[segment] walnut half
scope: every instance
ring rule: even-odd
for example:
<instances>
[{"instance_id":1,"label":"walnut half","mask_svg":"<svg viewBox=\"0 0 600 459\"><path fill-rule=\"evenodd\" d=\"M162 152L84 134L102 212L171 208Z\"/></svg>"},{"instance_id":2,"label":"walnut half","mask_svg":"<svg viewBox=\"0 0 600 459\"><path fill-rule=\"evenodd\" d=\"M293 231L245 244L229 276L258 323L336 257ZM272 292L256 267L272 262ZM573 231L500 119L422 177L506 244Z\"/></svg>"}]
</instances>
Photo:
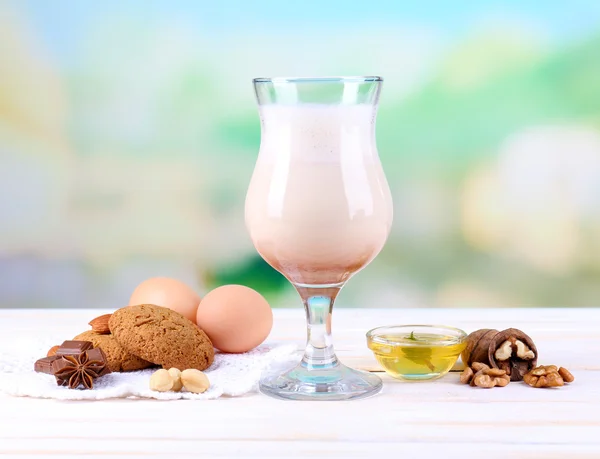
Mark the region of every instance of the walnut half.
<instances>
[{"instance_id":1,"label":"walnut half","mask_svg":"<svg viewBox=\"0 0 600 459\"><path fill-rule=\"evenodd\" d=\"M490 329L482 329L472 332L467 338L467 344L461 355L462 360L467 367L475 362L485 363L491 367L505 370L510 377L512 381L520 381L526 373L537 366L537 350L533 341L528 335L519 329L511 328L501 331Z\"/></svg>"},{"instance_id":2,"label":"walnut half","mask_svg":"<svg viewBox=\"0 0 600 459\"><path fill-rule=\"evenodd\" d=\"M529 386L536 388L545 388L560 387L567 383L574 382L574 377L567 369L562 367L558 368L554 365L549 365L547 366L538 366L525 375L523 379Z\"/></svg>"},{"instance_id":3,"label":"walnut half","mask_svg":"<svg viewBox=\"0 0 600 459\"><path fill-rule=\"evenodd\" d=\"M483 388L504 387L510 383L510 376L508 376L505 370L495 368L491 368L487 365L479 362L474 362L471 367L466 367L460 377L460 381L465 384L471 384L469 385Z\"/></svg>"},{"instance_id":4,"label":"walnut half","mask_svg":"<svg viewBox=\"0 0 600 459\"><path fill-rule=\"evenodd\" d=\"M535 368L537 361L537 350L533 341L529 336L520 330L512 328L498 333L493 338L489 348L488 358L492 367L498 368L506 371L512 381L520 381L527 372Z\"/></svg>"}]
</instances>

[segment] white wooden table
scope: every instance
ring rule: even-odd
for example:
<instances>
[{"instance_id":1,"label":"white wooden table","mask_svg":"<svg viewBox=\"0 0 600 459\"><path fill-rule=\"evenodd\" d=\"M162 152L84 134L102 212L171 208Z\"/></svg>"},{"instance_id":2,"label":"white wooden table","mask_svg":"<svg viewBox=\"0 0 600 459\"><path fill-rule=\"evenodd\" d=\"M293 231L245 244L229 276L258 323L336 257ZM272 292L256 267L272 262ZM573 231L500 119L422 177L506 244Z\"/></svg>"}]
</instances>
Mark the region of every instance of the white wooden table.
<instances>
[{"instance_id":1,"label":"white wooden table","mask_svg":"<svg viewBox=\"0 0 600 459\"><path fill-rule=\"evenodd\" d=\"M372 327L391 324L430 323L454 325L469 332L479 328L521 328L532 336L539 350L541 364L559 364L571 370L576 378L575 383L557 390L532 389L520 383L493 390L474 389L459 384L456 371L439 381L423 383L404 383L382 375L384 388L381 394L366 400L343 402L283 402L258 394L207 401L177 401L123 400L87 402L66 402L0 396L0 455L19 457L124 457L139 456L146 457L325 458L381 457L416 458L452 457L461 458L600 458L600 309L462 310L338 310L334 312L333 329L338 355L345 364L371 371L380 371L365 342L365 332ZM51 327L70 337L86 328L87 321L105 311L32 311L0 310L0 346L6 350L14 338L43 333ZM297 309L275 310L275 325L270 339L293 341L302 346L305 335L304 311Z\"/></svg>"}]
</instances>

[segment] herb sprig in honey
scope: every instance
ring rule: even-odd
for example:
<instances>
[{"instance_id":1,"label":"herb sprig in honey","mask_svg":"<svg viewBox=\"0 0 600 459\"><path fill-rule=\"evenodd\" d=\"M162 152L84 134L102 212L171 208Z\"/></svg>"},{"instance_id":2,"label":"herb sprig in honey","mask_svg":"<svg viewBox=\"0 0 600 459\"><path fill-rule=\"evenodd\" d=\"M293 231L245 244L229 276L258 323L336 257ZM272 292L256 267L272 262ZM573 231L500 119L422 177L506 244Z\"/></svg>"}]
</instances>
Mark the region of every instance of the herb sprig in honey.
<instances>
[{"instance_id":1,"label":"herb sprig in honey","mask_svg":"<svg viewBox=\"0 0 600 459\"><path fill-rule=\"evenodd\" d=\"M411 361L416 364L426 366L433 372L435 368L432 362L431 363L432 352L431 348L424 346L418 346L414 347L404 347L403 352L407 359ZM414 331L411 331L410 335L404 339L417 342L423 342L424 340L420 339L415 336Z\"/></svg>"}]
</instances>

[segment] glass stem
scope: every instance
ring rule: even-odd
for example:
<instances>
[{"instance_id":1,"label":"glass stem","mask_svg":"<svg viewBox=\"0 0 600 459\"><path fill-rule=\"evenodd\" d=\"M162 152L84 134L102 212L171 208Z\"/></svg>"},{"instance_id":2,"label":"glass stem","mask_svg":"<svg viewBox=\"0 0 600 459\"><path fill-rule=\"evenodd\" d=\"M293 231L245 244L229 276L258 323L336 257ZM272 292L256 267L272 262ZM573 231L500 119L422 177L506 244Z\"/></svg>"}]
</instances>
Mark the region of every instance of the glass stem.
<instances>
[{"instance_id":1,"label":"glass stem","mask_svg":"<svg viewBox=\"0 0 600 459\"><path fill-rule=\"evenodd\" d=\"M336 367L339 363L334 351L331 330L331 319L334 302L342 286L328 287L307 287L295 285L298 292L302 298L305 308L307 320L307 346L301 364L304 367L308 370L319 370Z\"/></svg>"}]
</instances>

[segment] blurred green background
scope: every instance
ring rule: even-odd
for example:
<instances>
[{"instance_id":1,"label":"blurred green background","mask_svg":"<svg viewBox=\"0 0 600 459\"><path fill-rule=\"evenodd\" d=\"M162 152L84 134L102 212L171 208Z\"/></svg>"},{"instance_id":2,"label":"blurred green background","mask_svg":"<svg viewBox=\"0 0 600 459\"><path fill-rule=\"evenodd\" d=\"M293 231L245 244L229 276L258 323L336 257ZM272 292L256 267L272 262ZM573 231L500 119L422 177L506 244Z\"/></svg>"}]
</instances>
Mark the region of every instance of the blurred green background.
<instances>
[{"instance_id":1,"label":"blurred green background","mask_svg":"<svg viewBox=\"0 0 600 459\"><path fill-rule=\"evenodd\" d=\"M37 1L0 1L0 307L121 307L139 281L157 275L177 277L203 292L223 283L242 283L258 289L277 307L301 305L288 283L257 256L244 226L244 198L261 139L251 80L255 76L375 74L385 77L377 126L378 147L394 198L395 220L391 236L381 256L349 282L337 301L341 307L510 307L596 306L600 304L600 1L553 2L527 1L450 2L442 1L353 3L339 0L291 2L273 1Z\"/></svg>"}]
</instances>

